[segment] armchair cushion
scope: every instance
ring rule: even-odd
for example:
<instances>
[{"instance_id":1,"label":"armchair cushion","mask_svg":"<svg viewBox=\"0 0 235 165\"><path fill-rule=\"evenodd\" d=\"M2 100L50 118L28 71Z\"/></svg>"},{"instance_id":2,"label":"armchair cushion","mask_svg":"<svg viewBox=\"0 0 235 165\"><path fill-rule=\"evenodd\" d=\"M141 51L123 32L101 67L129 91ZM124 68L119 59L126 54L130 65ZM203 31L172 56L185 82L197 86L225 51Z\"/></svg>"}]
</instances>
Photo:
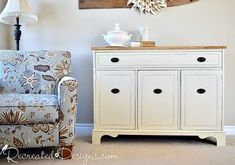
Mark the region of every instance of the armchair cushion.
<instances>
[{"instance_id":1,"label":"armchair cushion","mask_svg":"<svg viewBox=\"0 0 235 165\"><path fill-rule=\"evenodd\" d=\"M58 99L57 95L35 94L4 94L0 95L0 124L23 124L42 123L55 123L58 118Z\"/></svg>"}]
</instances>

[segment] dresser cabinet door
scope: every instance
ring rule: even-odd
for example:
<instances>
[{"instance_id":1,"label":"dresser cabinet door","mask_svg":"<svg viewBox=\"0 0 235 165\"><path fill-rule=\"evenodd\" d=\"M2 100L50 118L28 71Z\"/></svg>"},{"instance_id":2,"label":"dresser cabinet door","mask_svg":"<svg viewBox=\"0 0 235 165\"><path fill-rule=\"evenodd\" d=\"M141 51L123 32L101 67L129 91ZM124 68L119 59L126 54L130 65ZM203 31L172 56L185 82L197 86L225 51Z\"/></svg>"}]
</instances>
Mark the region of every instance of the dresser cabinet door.
<instances>
[{"instance_id":1,"label":"dresser cabinet door","mask_svg":"<svg viewBox=\"0 0 235 165\"><path fill-rule=\"evenodd\" d=\"M178 72L176 71L140 71L138 75L138 129L167 129L174 130L178 128L177 120L178 104L178 85L179 87Z\"/></svg>"},{"instance_id":2,"label":"dresser cabinet door","mask_svg":"<svg viewBox=\"0 0 235 165\"><path fill-rule=\"evenodd\" d=\"M96 94L95 95L95 112L99 113L95 115L95 120L97 128L124 129L134 129L135 127L135 71L97 71L96 74L96 83L95 90Z\"/></svg>"},{"instance_id":3,"label":"dresser cabinet door","mask_svg":"<svg viewBox=\"0 0 235 165\"><path fill-rule=\"evenodd\" d=\"M182 71L182 99L181 103L182 109L181 126L183 130L222 130L221 125L222 103L221 105L222 99L222 75L220 71Z\"/></svg>"}]
</instances>

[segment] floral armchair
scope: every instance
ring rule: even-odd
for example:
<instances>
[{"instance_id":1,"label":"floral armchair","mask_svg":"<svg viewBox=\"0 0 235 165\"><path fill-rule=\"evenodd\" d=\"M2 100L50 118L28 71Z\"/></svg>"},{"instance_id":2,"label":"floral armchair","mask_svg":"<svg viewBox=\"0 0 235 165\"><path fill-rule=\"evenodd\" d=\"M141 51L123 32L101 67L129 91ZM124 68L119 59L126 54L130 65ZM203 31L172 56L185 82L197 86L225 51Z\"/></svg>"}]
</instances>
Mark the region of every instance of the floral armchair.
<instances>
[{"instance_id":1,"label":"floral armchair","mask_svg":"<svg viewBox=\"0 0 235 165\"><path fill-rule=\"evenodd\" d=\"M0 50L0 149L3 148L6 144L12 147L19 148L45 147L58 146L72 150L74 143L75 130L74 126L76 121L77 99L77 88L78 84L76 80L71 77L71 56L69 52L63 51L33 51L25 52L9 50Z\"/></svg>"}]
</instances>

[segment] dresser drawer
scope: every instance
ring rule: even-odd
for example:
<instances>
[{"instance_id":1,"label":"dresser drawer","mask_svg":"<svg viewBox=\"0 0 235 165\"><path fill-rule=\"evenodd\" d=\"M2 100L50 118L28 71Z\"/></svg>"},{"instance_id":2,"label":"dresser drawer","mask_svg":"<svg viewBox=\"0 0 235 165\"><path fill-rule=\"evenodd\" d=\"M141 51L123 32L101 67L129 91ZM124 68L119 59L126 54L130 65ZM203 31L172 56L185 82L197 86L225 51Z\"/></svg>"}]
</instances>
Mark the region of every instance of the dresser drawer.
<instances>
[{"instance_id":1,"label":"dresser drawer","mask_svg":"<svg viewBox=\"0 0 235 165\"><path fill-rule=\"evenodd\" d=\"M174 52L169 52L163 53L165 52L158 53L156 52L152 53L144 52L140 53L138 52L136 53L97 53L96 56L96 67L141 67L195 67L221 67L222 65L222 53L218 52L182 52L184 53L178 52L180 53Z\"/></svg>"}]
</instances>

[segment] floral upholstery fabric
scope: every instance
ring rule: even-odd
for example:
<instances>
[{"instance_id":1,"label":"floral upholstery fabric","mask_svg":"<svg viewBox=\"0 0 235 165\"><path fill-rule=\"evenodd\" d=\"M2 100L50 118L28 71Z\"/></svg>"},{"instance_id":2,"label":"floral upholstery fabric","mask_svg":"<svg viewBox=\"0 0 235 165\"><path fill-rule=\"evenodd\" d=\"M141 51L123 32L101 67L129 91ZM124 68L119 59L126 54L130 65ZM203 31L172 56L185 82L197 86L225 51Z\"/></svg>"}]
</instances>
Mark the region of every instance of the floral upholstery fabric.
<instances>
[{"instance_id":1,"label":"floral upholstery fabric","mask_svg":"<svg viewBox=\"0 0 235 165\"><path fill-rule=\"evenodd\" d=\"M25 52L9 50L2 50L0 53L0 61L1 93L10 93L33 94L55 94L56 86L62 77L71 75L71 56L69 52L55 51L33 51Z\"/></svg>"},{"instance_id":2,"label":"floral upholstery fabric","mask_svg":"<svg viewBox=\"0 0 235 165\"><path fill-rule=\"evenodd\" d=\"M75 128L77 105L77 95L78 83L74 78L70 77L71 73L71 56L69 52L63 51L32 51L26 52L5 50L1 50L0 53L0 148L6 144L19 148L55 146L71 146L74 144Z\"/></svg>"},{"instance_id":3,"label":"floral upholstery fabric","mask_svg":"<svg viewBox=\"0 0 235 165\"><path fill-rule=\"evenodd\" d=\"M57 95L35 94L2 94L4 95L0 95L0 124L23 124L42 123L55 123L58 118L58 99Z\"/></svg>"},{"instance_id":4,"label":"floral upholstery fabric","mask_svg":"<svg viewBox=\"0 0 235 165\"><path fill-rule=\"evenodd\" d=\"M77 89L78 85L77 81L73 78L68 77L64 77L61 81L58 86L58 93L60 93L59 97L60 111L59 116L60 114L60 130L65 130L63 129L67 128L66 131L67 134L66 139L63 138L61 134L60 135L60 143L62 146L66 146L68 144L74 144L75 124L76 123L77 103ZM63 132L62 132L63 134L65 133Z\"/></svg>"},{"instance_id":5,"label":"floral upholstery fabric","mask_svg":"<svg viewBox=\"0 0 235 165\"><path fill-rule=\"evenodd\" d=\"M10 93L8 94L4 94L0 95L0 105L1 107L6 106L30 106L28 107L35 106L45 106L43 107L50 106L57 106L58 104L58 97L57 95L35 94L14 94Z\"/></svg>"},{"instance_id":6,"label":"floral upholstery fabric","mask_svg":"<svg viewBox=\"0 0 235 165\"><path fill-rule=\"evenodd\" d=\"M12 147L21 148L45 147L54 146L59 146L59 132L58 125L52 124L36 124L32 125L1 125L0 128L0 148L4 147L7 144Z\"/></svg>"}]
</instances>

